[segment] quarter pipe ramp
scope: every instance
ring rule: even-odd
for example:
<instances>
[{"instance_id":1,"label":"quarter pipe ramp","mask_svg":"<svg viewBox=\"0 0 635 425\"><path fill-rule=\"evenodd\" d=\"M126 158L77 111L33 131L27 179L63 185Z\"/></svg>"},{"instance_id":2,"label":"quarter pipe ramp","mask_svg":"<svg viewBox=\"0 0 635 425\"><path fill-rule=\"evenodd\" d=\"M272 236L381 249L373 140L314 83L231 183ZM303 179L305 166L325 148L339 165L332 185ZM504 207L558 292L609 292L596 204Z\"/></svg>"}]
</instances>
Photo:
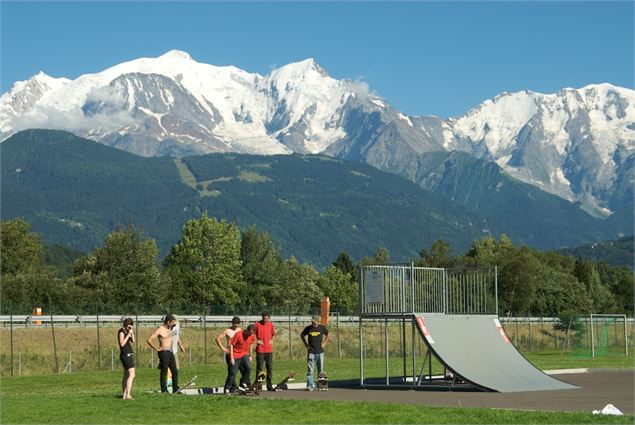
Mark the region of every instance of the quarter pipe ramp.
<instances>
[{"instance_id":1,"label":"quarter pipe ramp","mask_svg":"<svg viewBox=\"0 0 635 425\"><path fill-rule=\"evenodd\" d=\"M495 315L457 315L435 314L419 314L414 316L418 329L432 353L448 368L465 380L482 389L501 392L514 392L571 389L576 387L551 377L535 367L521 355L508 338Z\"/></svg>"}]
</instances>

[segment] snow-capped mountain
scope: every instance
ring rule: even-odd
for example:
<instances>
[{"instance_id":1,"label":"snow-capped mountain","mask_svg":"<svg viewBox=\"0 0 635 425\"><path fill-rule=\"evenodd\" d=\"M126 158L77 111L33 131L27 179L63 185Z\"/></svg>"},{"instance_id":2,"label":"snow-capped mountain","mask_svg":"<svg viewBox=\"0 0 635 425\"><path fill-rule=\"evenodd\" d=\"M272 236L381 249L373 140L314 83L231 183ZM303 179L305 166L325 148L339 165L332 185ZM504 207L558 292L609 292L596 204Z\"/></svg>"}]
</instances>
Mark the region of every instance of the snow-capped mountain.
<instances>
[{"instance_id":1,"label":"snow-capped mountain","mask_svg":"<svg viewBox=\"0 0 635 425\"><path fill-rule=\"evenodd\" d=\"M300 152L317 153L346 134L338 126L337 112L348 97L360 91L360 85L350 81L339 81L329 77L312 59L290 64L275 70L266 76L246 72L231 66L219 67L196 62L185 52L171 51L157 58L143 58L120 64L99 73L80 76L75 80L56 80L59 84L39 85L38 98L27 103L18 101L25 96L25 88L36 84L43 73L26 82L16 83L10 92L1 97L0 128L3 138L20 129L39 127L63 129L146 156L232 151L265 154Z\"/></svg>"},{"instance_id":2,"label":"snow-capped mountain","mask_svg":"<svg viewBox=\"0 0 635 425\"><path fill-rule=\"evenodd\" d=\"M495 161L510 175L568 200L581 203L587 210L605 214L618 207L622 200L612 197L615 192L623 193L626 185L632 189L633 177L633 158L635 151L635 91L606 84L598 84L576 89L567 88L550 95L531 92L505 93L483 103L460 118L448 120L443 143L445 149L465 151L477 157Z\"/></svg>"},{"instance_id":3,"label":"snow-capped mountain","mask_svg":"<svg viewBox=\"0 0 635 425\"><path fill-rule=\"evenodd\" d=\"M312 58L286 65L263 76L230 66L220 67L199 63L182 51L171 51L157 58L142 58L120 64L95 74L83 75L74 80L52 78L41 73L27 81L15 83L11 91L0 96L0 140L25 128L57 128L141 155L184 155L212 152L238 152L258 154L293 153L321 153L364 162L402 175L416 181L419 155L433 151L460 150L482 159L494 161L512 176L571 201L578 202L588 211L605 215L633 202L632 190L635 158L635 91L606 84L591 85L580 89L564 89L554 95L529 92L505 93L486 101L463 116L449 119L407 116L370 92L365 84L350 80L333 80Z\"/></svg>"}]
</instances>

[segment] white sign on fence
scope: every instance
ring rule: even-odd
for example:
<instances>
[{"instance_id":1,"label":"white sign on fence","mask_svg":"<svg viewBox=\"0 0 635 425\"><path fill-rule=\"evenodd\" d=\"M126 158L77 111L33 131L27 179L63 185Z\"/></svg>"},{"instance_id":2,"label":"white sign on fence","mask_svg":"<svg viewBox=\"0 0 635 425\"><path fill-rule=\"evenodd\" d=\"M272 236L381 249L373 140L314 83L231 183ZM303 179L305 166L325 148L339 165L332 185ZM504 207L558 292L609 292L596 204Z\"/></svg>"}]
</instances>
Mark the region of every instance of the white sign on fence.
<instances>
[{"instance_id":1,"label":"white sign on fence","mask_svg":"<svg viewBox=\"0 0 635 425\"><path fill-rule=\"evenodd\" d=\"M368 304L384 304L384 287L383 270L375 270L371 269L369 270L364 270L365 296L365 302Z\"/></svg>"}]
</instances>

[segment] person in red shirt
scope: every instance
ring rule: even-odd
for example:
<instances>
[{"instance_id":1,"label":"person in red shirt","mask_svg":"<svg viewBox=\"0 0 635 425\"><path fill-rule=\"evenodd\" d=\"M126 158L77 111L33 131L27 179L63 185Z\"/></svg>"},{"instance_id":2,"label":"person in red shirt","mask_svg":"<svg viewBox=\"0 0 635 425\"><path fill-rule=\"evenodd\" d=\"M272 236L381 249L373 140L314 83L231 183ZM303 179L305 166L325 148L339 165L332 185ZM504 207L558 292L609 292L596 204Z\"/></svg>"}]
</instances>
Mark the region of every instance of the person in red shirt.
<instances>
[{"instance_id":1,"label":"person in red shirt","mask_svg":"<svg viewBox=\"0 0 635 425\"><path fill-rule=\"evenodd\" d=\"M256 337L258 341L258 344L256 348L257 362L257 376L263 369L266 364L266 383L268 391L275 391L272 382L272 370L273 352L272 345L275 334L275 330L273 324L270 320L270 316L268 312L262 312L262 320L255 323L256 331Z\"/></svg>"},{"instance_id":2,"label":"person in red shirt","mask_svg":"<svg viewBox=\"0 0 635 425\"><path fill-rule=\"evenodd\" d=\"M231 366L227 380L229 383L229 389L235 385L235 379L238 369L241 372L240 387L246 389L250 387L251 360L252 346L255 341L255 325L251 324L244 330L236 332L229 342L229 354Z\"/></svg>"}]
</instances>

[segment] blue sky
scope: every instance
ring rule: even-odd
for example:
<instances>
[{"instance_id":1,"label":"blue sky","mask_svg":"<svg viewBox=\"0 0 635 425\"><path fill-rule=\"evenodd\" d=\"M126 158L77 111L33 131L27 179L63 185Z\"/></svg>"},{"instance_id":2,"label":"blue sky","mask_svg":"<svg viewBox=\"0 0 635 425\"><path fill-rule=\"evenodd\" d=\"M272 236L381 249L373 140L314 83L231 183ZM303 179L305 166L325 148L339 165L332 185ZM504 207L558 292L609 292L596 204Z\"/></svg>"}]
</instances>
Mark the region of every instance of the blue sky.
<instances>
[{"instance_id":1,"label":"blue sky","mask_svg":"<svg viewBox=\"0 0 635 425\"><path fill-rule=\"evenodd\" d=\"M332 77L359 79L397 108L411 115L455 116L504 91L532 90L550 94L564 87L581 87L590 83L606 82L626 87L634 88L634 3L630 1L612 2L475 2L250 2L31 2L1 1L1 91L6 93L15 81L27 79L41 70L52 76L74 78L85 73L98 72L114 64L144 56L158 56L172 48L187 51L195 60L216 65L234 65L247 71L265 74L273 67L313 56Z\"/></svg>"}]
</instances>

